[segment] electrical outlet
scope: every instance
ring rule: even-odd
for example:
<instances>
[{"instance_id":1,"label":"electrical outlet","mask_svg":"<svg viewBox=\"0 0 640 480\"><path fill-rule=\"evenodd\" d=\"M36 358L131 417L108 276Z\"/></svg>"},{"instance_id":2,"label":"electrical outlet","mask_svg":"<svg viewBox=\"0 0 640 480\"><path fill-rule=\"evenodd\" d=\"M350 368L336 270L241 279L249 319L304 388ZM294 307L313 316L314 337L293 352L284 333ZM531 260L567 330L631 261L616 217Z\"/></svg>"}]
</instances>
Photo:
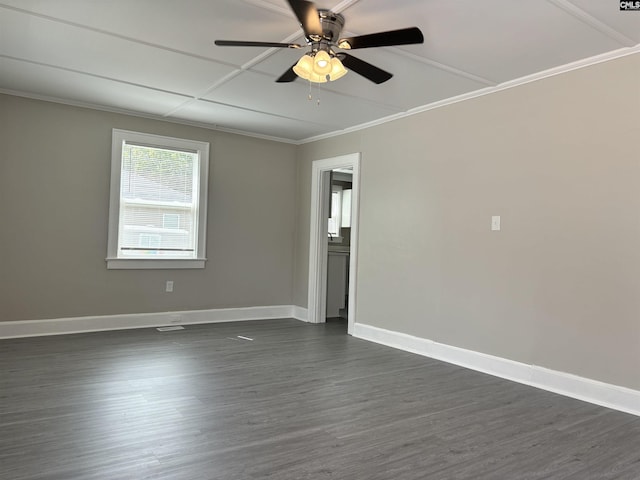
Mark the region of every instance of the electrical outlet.
<instances>
[{"instance_id":1,"label":"electrical outlet","mask_svg":"<svg viewBox=\"0 0 640 480\"><path fill-rule=\"evenodd\" d=\"M166 281L166 292L173 292L174 282L172 281Z\"/></svg>"}]
</instances>

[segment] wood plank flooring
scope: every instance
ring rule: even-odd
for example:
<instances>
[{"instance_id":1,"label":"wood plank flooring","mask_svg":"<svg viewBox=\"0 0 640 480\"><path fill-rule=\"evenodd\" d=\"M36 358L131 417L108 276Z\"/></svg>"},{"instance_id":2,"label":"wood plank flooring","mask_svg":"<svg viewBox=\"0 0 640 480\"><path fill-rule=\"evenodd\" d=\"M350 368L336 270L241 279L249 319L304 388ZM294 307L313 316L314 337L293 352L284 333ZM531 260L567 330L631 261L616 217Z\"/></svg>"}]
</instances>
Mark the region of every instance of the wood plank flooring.
<instances>
[{"instance_id":1,"label":"wood plank flooring","mask_svg":"<svg viewBox=\"0 0 640 480\"><path fill-rule=\"evenodd\" d=\"M347 336L344 321L312 326L292 319L191 326L181 331L163 333L150 329L6 340L0 341L0 476L1 480L51 479L67 480L130 479L199 480L311 479L372 480L456 479L495 480L561 479L566 480L640 480L640 418L567 398Z\"/></svg>"}]
</instances>

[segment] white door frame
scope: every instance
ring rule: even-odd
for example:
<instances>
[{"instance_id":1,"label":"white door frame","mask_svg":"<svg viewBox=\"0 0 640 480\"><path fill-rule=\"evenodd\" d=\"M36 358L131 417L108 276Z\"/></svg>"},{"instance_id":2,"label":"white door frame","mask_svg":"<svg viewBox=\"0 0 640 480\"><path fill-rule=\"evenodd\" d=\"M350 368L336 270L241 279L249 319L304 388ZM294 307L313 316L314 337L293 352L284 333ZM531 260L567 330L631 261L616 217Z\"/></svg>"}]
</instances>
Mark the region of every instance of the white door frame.
<instances>
[{"instance_id":1,"label":"white door frame","mask_svg":"<svg viewBox=\"0 0 640 480\"><path fill-rule=\"evenodd\" d=\"M313 161L312 166L312 175L310 225L309 271L308 312L308 322L313 323L324 323L326 319L326 293L328 242L328 202L323 200L330 188L328 177L328 172L337 168L353 168L352 190L350 252L349 263L348 333L353 335L353 329L356 322L356 295L359 201L360 166L361 153L354 153L331 158Z\"/></svg>"}]
</instances>

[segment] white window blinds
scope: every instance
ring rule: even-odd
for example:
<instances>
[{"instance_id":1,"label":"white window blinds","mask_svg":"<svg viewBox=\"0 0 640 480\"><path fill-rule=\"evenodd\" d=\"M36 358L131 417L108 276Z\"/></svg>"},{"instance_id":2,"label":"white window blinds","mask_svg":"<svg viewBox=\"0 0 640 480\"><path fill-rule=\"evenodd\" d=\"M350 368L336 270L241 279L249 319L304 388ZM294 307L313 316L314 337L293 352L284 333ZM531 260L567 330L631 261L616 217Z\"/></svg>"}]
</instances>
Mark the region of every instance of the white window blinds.
<instances>
[{"instance_id":1,"label":"white window blinds","mask_svg":"<svg viewBox=\"0 0 640 480\"><path fill-rule=\"evenodd\" d=\"M196 258L197 253L198 185L198 153L124 142L122 152L120 197L118 258Z\"/></svg>"}]
</instances>

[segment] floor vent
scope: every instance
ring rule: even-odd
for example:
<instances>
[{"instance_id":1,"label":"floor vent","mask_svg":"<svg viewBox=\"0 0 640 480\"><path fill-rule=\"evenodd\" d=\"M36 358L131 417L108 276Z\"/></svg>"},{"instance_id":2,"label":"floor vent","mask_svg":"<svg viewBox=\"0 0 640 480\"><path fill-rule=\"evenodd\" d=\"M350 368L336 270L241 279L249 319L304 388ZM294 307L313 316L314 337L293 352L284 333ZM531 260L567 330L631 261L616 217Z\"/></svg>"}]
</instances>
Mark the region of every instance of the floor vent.
<instances>
[{"instance_id":1,"label":"floor vent","mask_svg":"<svg viewBox=\"0 0 640 480\"><path fill-rule=\"evenodd\" d=\"M159 327L156 329L160 332L174 331L178 330L182 330L185 328L182 326L166 326L164 327Z\"/></svg>"}]
</instances>

